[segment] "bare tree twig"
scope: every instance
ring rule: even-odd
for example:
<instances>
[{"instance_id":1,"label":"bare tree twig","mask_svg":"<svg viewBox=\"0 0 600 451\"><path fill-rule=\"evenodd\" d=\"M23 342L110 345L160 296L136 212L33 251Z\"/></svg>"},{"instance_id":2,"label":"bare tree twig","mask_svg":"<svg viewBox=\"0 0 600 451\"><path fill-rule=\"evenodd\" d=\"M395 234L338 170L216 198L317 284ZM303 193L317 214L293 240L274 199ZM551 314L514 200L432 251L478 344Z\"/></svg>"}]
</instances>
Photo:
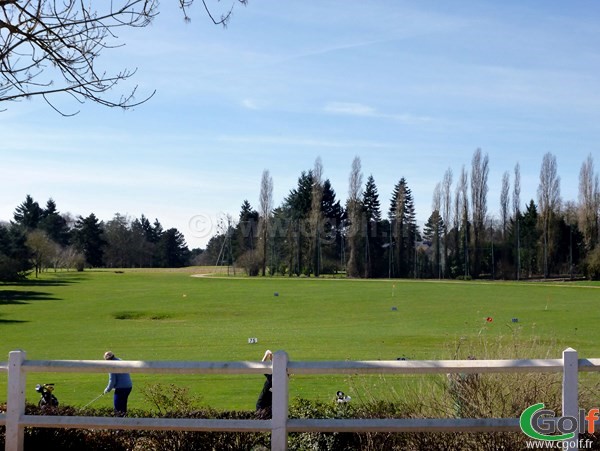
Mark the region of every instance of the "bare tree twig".
<instances>
[{"instance_id":1,"label":"bare tree twig","mask_svg":"<svg viewBox=\"0 0 600 451\"><path fill-rule=\"evenodd\" d=\"M40 96L53 109L63 116L70 116L77 113L65 113L52 99L61 94L69 94L79 105L89 101L105 106L127 109L140 105L153 97L155 91L136 100L137 86L114 98L110 95L119 84L132 78L138 71L125 68L116 73L110 74L98 67L97 58L105 51L123 46L115 32L118 28L143 28L149 25L158 13L158 0L114 0L91 3L80 0L0 0L0 102L9 102ZM213 24L226 26L236 3L246 4L248 0L232 0L231 8L217 21L205 0L201 0L205 10ZM187 12L194 0L178 0L186 21L190 20Z\"/></svg>"}]
</instances>

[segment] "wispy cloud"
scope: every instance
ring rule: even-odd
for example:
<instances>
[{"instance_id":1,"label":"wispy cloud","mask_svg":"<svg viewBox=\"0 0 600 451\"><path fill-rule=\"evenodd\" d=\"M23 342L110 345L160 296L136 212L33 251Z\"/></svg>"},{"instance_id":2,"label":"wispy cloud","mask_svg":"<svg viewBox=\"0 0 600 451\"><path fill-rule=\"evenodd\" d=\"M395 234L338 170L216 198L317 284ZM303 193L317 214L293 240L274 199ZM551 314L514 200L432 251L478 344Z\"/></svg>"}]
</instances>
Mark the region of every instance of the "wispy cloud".
<instances>
[{"instance_id":1,"label":"wispy cloud","mask_svg":"<svg viewBox=\"0 0 600 451\"><path fill-rule=\"evenodd\" d=\"M305 49L298 53L286 56L278 61L280 63L289 63L290 61L329 54L341 51L355 49L393 41L396 38L383 38L381 39L369 39L350 42L317 47L310 49Z\"/></svg>"},{"instance_id":2,"label":"wispy cloud","mask_svg":"<svg viewBox=\"0 0 600 451\"><path fill-rule=\"evenodd\" d=\"M380 118L398 121L405 123L410 123L427 122L431 121L431 117L414 115L405 113L401 114L393 114L381 112L373 107L359 103L345 102L329 102L324 106L323 111L329 114L354 116L374 118Z\"/></svg>"},{"instance_id":3,"label":"wispy cloud","mask_svg":"<svg viewBox=\"0 0 600 451\"><path fill-rule=\"evenodd\" d=\"M245 98L247 99L243 99L241 103L244 108L251 110L258 110L261 108L256 100L249 98Z\"/></svg>"},{"instance_id":4,"label":"wispy cloud","mask_svg":"<svg viewBox=\"0 0 600 451\"><path fill-rule=\"evenodd\" d=\"M318 139L295 136L287 137L263 135L249 136L241 136L223 135L217 138L217 141L231 143L256 144L281 146L323 148L387 148L394 147L392 144L383 142L359 140L340 140Z\"/></svg>"},{"instance_id":5,"label":"wispy cloud","mask_svg":"<svg viewBox=\"0 0 600 451\"><path fill-rule=\"evenodd\" d=\"M369 106L363 104L357 103L333 102L327 103L324 108L324 111L328 113L337 114L360 116L374 117L378 115L375 109Z\"/></svg>"}]
</instances>

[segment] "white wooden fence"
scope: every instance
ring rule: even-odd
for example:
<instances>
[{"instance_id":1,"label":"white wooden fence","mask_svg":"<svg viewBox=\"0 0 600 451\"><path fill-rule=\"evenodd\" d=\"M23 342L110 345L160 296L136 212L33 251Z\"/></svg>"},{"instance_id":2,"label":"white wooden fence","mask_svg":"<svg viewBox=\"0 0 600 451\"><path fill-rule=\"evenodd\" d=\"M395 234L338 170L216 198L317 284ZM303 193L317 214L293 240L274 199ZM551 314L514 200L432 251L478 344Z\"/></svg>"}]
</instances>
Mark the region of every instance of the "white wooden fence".
<instances>
[{"instance_id":1,"label":"white wooden fence","mask_svg":"<svg viewBox=\"0 0 600 451\"><path fill-rule=\"evenodd\" d=\"M457 373L526 373L559 372L563 373L562 398L562 416L578 416L578 373L582 371L600 371L600 359L579 359L576 351L570 348L564 351L562 359L484 360L396 361L289 361L287 353L279 351L274 354L272 366L268 363L243 361L234 362L134 361L43 360L26 360L25 351L10 351L8 364L0 364L0 371L8 371L8 393L6 414L0 414L0 426L6 426L5 451L24 451L24 427L129 429L196 431L271 432L271 450L287 450L288 432L503 432L520 430L518 418L452 419L288 419L288 374L414 374ZM273 414L271 420L236 420L57 416L25 415L26 374L33 372L64 372L87 373L109 372L189 374L273 374ZM577 449L577 435L560 449Z\"/></svg>"}]
</instances>

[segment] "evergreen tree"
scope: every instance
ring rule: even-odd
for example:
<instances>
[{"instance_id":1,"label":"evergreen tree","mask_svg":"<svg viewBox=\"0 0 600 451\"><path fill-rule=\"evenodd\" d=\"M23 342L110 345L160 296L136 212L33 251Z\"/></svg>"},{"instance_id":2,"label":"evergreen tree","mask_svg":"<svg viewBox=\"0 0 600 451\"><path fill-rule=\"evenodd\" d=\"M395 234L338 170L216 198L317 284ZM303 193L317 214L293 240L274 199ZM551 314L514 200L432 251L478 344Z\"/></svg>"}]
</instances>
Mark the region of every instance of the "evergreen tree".
<instances>
[{"instance_id":1,"label":"evergreen tree","mask_svg":"<svg viewBox=\"0 0 600 451\"><path fill-rule=\"evenodd\" d=\"M155 218L155 220L150 230L150 238L151 242L159 243L158 242L164 232L163 228L161 224L157 218Z\"/></svg>"},{"instance_id":2,"label":"evergreen tree","mask_svg":"<svg viewBox=\"0 0 600 451\"><path fill-rule=\"evenodd\" d=\"M236 231L234 235L233 252L236 259L247 251L254 250L257 244L257 236L258 230L259 214L257 210L254 210L248 200L244 200L242 204L239 216L239 221L236 227Z\"/></svg>"},{"instance_id":3,"label":"evergreen tree","mask_svg":"<svg viewBox=\"0 0 600 451\"><path fill-rule=\"evenodd\" d=\"M558 220L557 227L558 236L556 250L553 256L553 266L556 267L560 274L569 274L573 279L575 269L585 254L586 247L585 236L579 229L577 219L577 206L573 203L568 202L565 206L565 210L562 215Z\"/></svg>"},{"instance_id":4,"label":"evergreen tree","mask_svg":"<svg viewBox=\"0 0 600 451\"><path fill-rule=\"evenodd\" d=\"M377 187L375 183L374 177L370 175L367 180L365 187L365 191L363 192L362 201L364 212L365 212L367 221L377 223L381 221L381 214L379 196Z\"/></svg>"},{"instance_id":5,"label":"evergreen tree","mask_svg":"<svg viewBox=\"0 0 600 451\"><path fill-rule=\"evenodd\" d=\"M23 279L32 268L32 264L30 258L31 254L26 245L26 238L22 229L13 225L7 225L0 224L0 281L5 282Z\"/></svg>"},{"instance_id":6,"label":"evergreen tree","mask_svg":"<svg viewBox=\"0 0 600 451\"><path fill-rule=\"evenodd\" d=\"M57 210L56 204L51 197L46 204L46 208L43 210L41 218L39 222L39 228L45 232L51 240L63 247L65 247L69 244L70 232L66 220Z\"/></svg>"},{"instance_id":7,"label":"evergreen tree","mask_svg":"<svg viewBox=\"0 0 600 451\"><path fill-rule=\"evenodd\" d=\"M153 255L156 244L148 240L148 238L151 234L151 226L147 219L143 216L139 219L135 219L130 226L131 252L132 252L131 261L132 266L141 267L152 267ZM147 228L150 225L150 229Z\"/></svg>"},{"instance_id":8,"label":"evergreen tree","mask_svg":"<svg viewBox=\"0 0 600 451\"><path fill-rule=\"evenodd\" d=\"M282 275L291 274L292 267L288 266L291 259L290 255L292 251L291 239L292 235L292 224L290 218L290 210L284 205L274 208L272 215L272 222L270 234L271 245L270 268L271 274L278 273Z\"/></svg>"},{"instance_id":9,"label":"evergreen tree","mask_svg":"<svg viewBox=\"0 0 600 451\"><path fill-rule=\"evenodd\" d=\"M433 262L432 273L433 277L442 278L442 269L441 265L442 259L442 250L441 246L444 227L444 222L438 210L434 210L428 219L428 220L423 229L423 237L427 242L427 244L431 247L434 261Z\"/></svg>"},{"instance_id":10,"label":"evergreen tree","mask_svg":"<svg viewBox=\"0 0 600 451\"><path fill-rule=\"evenodd\" d=\"M149 221L149 219L142 214L139 220L139 224L141 229L142 230L146 240L151 243L157 243L160 237L159 234L162 230L162 227L156 218L155 222L155 226ZM158 224L158 230L154 227Z\"/></svg>"},{"instance_id":11,"label":"evergreen tree","mask_svg":"<svg viewBox=\"0 0 600 451\"><path fill-rule=\"evenodd\" d=\"M310 211L312 196L312 186L313 180L312 171L303 171L300 176L297 183L298 183L297 188L290 191L284 202L285 205L290 208L293 218L306 219Z\"/></svg>"},{"instance_id":12,"label":"evergreen tree","mask_svg":"<svg viewBox=\"0 0 600 451\"><path fill-rule=\"evenodd\" d=\"M320 229L321 237L321 255L322 263L321 272L326 273L332 273L341 267L340 261L343 243L342 236L342 224L344 217L344 210L341 205L340 201L336 200L336 194L332 187L330 180L326 179L323 184L321 203L321 212L323 220L323 224Z\"/></svg>"},{"instance_id":13,"label":"evergreen tree","mask_svg":"<svg viewBox=\"0 0 600 451\"><path fill-rule=\"evenodd\" d=\"M389 218L392 225L392 275L395 277L407 277L413 272L415 244L417 237L417 231L415 209L411 190L407 185L405 178L403 176L395 186L391 198L389 214Z\"/></svg>"},{"instance_id":14,"label":"evergreen tree","mask_svg":"<svg viewBox=\"0 0 600 451\"><path fill-rule=\"evenodd\" d=\"M383 230L378 190L373 176L371 174L367 180L362 197L363 212L365 217L366 226L364 247L365 249L365 277L379 277L385 273L385 269L383 265L383 247L385 238L379 232Z\"/></svg>"},{"instance_id":15,"label":"evergreen tree","mask_svg":"<svg viewBox=\"0 0 600 451\"><path fill-rule=\"evenodd\" d=\"M312 171L304 172L304 170L298 180L298 185L296 189L291 190L284 202L283 208L286 213L286 217L288 221L288 262L291 276L292 272L297 275L304 273L306 274L309 266L305 260L308 252L308 242L307 237L310 233L308 221L307 221L311 206L312 198L312 184L313 182Z\"/></svg>"},{"instance_id":16,"label":"evergreen tree","mask_svg":"<svg viewBox=\"0 0 600 451\"><path fill-rule=\"evenodd\" d=\"M170 268L174 268L186 266L188 264L190 254L186 244L184 236L175 228L170 228L162 233L157 246L157 260L160 267Z\"/></svg>"},{"instance_id":17,"label":"evergreen tree","mask_svg":"<svg viewBox=\"0 0 600 451\"><path fill-rule=\"evenodd\" d=\"M201 256L201 264L213 266L219 264L220 253L226 239L226 233L217 233L210 238L208 242L204 251Z\"/></svg>"},{"instance_id":18,"label":"evergreen tree","mask_svg":"<svg viewBox=\"0 0 600 451\"><path fill-rule=\"evenodd\" d=\"M287 272L298 275L303 274L310 275L316 266L310 255L310 239L314 231L308 219L312 209L312 171L302 172L298 180L298 185L296 189L291 190L281 207L274 209L273 213L272 242L272 251L274 264L280 268L280 272ZM342 247L342 223L344 212L331 185L330 180L326 179L322 184L322 189L320 207L320 222L315 233L319 233L319 273L331 273L337 270Z\"/></svg>"},{"instance_id":19,"label":"evergreen tree","mask_svg":"<svg viewBox=\"0 0 600 451\"><path fill-rule=\"evenodd\" d=\"M14 220L18 225L28 230L32 230L37 228L43 215L43 210L35 200L28 194L25 201L16 208L14 214L13 213Z\"/></svg>"},{"instance_id":20,"label":"evergreen tree","mask_svg":"<svg viewBox=\"0 0 600 451\"><path fill-rule=\"evenodd\" d=\"M103 262L104 248L106 244L103 234L102 226L100 222L92 212L88 217L84 218L79 216L76 222L73 232L73 240L77 249L84 254L87 263L93 267L99 267L103 266Z\"/></svg>"},{"instance_id":21,"label":"evergreen tree","mask_svg":"<svg viewBox=\"0 0 600 451\"><path fill-rule=\"evenodd\" d=\"M538 247L541 235L538 226L539 217L536 204L531 200L526 209L519 222L520 226L521 254L521 268L526 271L528 278L539 271L538 261Z\"/></svg>"},{"instance_id":22,"label":"evergreen tree","mask_svg":"<svg viewBox=\"0 0 600 451\"><path fill-rule=\"evenodd\" d=\"M262 262L257 249L259 239L258 233L259 219L259 212L253 209L248 200L244 200L242 204L238 222L232 234L232 238L231 242L233 258L237 265L245 269L247 274L254 276L259 274L257 272Z\"/></svg>"}]
</instances>

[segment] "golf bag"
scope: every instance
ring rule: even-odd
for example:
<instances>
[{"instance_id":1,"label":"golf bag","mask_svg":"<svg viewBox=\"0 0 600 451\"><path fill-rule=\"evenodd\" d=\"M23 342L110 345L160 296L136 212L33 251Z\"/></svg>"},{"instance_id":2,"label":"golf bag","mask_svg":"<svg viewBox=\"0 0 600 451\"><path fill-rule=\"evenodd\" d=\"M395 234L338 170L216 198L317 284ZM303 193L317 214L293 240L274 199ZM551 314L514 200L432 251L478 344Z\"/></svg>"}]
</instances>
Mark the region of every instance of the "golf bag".
<instances>
[{"instance_id":1,"label":"golf bag","mask_svg":"<svg viewBox=\"0 0 600 451\"><path fill-rule=\"evenodd\" d=\"M59 403L58 399L57 399L53 393L54 388L54 384L37 384L35 390L41 394L41 397L38 403L38 407L42 408L47 407L58 407Z\"/></svg>"}]
</instances>

